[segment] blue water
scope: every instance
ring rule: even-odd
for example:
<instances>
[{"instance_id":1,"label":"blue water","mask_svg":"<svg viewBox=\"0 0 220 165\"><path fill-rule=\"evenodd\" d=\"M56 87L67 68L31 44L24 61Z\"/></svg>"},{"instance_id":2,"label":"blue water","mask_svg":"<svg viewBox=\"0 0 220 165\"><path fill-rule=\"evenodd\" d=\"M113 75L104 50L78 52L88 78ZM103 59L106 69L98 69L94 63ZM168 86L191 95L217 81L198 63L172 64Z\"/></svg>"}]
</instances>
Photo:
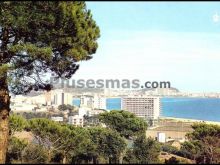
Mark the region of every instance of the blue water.
<instances>
[{"instance_id":1,"label":"blue water","mask_svg":"<svg viewBox=\"0 0 220 165\"><path fill-rule=\"evenodd\" d=\"M74 98L72 102L72 105L74 105L78 107L80 106L80 99L78 98Z\"/></svg>"},{"instance_id":2,"label":"blue water","mask_svg":"<svg viewBox=\"0 0 220 165\"><path fill-rule=\"evenodd\" d=\"M180 118L195 119L202 120L219 121L220 123L220 99L214 98L161 98L161 110L162 108L161 116L168 117L175 117ZM109 110L121 110L121 98L107 98L106 101L106 108ZM77 106L81 105L80 104L80 100L78 99L74 99L73 104Z\"/></svg>"},{"instance_id":3,"label":"blue water","mask_svg":"<svg viewBox=\"0 0 220 165\"><path fill-rule=\"evenodd\" d=\"M220 99L216 98L162 98L161 101L162 112L162 116L169 117L185 118L192 119L205 120L216 121L220 121Z\"/></svg>"},{"instance_id":4,"label":"blue water","mask_svg":"<svg viewBox=\"0 0 220 165\"><path fill-rule=\"evenodd\" d=\"M121 98L107 98L106 101L106 108L109 110L121 110Z\"/></svg>"}]
</instances>

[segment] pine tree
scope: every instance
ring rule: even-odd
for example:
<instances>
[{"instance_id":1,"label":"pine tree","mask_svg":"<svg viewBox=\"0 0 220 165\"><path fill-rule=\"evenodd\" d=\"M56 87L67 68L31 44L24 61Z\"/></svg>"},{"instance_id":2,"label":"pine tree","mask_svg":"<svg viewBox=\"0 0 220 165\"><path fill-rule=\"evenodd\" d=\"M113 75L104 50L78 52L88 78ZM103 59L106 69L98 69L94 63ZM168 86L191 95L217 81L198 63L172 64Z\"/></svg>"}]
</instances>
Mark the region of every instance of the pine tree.
<instances>
[{"instance_id":1,"label":"pine tree","mask_svg":"<svg viewBox=\"0 0 220 165\"><path fill-rule=\"evenodd\" d=\"M4 163L8 142L8 138L9 132L8 123L10 107L10 98L9 93L20 94L27 93L33 90L50 90L51 88L50 82L44 80L44 75L49 72L54 74L58 78L70 78L76 72L79 67L78 62L84 60L89 60L96 51L98 46L97 40L100 36L99 28L96 24L92 17L90 10L87 9L85 2L81 2L71 1L67 2L39 1L40 2L32 1L16 1L12 2L0 2L0 163Z\"/></svg>"}]
</instances>

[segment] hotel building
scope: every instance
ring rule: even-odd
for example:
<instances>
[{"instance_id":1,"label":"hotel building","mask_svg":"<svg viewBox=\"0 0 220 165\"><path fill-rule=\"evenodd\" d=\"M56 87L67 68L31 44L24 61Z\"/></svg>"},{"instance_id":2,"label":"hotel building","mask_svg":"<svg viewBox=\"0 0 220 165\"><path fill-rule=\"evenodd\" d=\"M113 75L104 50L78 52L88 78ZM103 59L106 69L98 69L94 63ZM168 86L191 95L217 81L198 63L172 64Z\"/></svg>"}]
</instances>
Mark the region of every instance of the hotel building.
<instances>
[{"instance_id":1,"label":"hotel building","mask_svg":"<svg viewBox=\"0 0 220 165\"><path fill-rule=\"evenodd\" d=\"M161 110L160 102L160 98L158 97L125 97L123 98L122 99L121 106L123 110L125 110L135 114L136 116L141 117L147 120L152 119L152 120L156 120L159 118L160 114L160 108Z\"/></svg>"}]
</instances>

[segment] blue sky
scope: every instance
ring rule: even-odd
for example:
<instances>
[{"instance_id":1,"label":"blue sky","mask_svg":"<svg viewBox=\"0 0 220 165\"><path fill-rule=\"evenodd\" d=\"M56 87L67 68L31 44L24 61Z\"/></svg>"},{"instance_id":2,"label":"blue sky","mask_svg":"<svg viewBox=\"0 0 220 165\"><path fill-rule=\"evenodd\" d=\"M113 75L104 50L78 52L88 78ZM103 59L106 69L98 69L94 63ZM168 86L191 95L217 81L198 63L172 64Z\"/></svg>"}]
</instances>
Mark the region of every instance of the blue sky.
<instances>
[{"instance_id":1,"label":"blue sky","mask_svg":"<svg viewBox=\"0 0 220 165\"><path fill-rule=\"evenodd\" d=\"M87 2L87 9L91 9L93 16L101 30L101 36L98 41L99 47L92 60L80 63L80 68L73 78L76 79L82 78L87 79L91 78L96 79L102 78L107 79L107 78L132 79L138 78L142 81L170 81L172 86L184 91L195 92L220 92L220 19L217 19L220 14L220 2ZM217 14L217 18L212 17Z\"/></svg>"}]
</instances>

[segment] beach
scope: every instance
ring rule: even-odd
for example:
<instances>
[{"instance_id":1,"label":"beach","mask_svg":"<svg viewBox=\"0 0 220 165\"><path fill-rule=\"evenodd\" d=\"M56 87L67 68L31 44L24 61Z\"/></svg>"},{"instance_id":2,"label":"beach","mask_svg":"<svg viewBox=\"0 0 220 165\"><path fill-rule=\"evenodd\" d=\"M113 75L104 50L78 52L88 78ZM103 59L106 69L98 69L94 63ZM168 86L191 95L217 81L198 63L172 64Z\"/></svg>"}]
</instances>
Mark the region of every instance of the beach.
<instances>
[{"instance_id":1,"label":"beach","mask_svg":"<svg viewBox=\"0 0 220 165\"><path fill-rule=\"evenodd\" d=\"M191 119L182 118L170 117L160 117L161 120L167 120L179 122L177 121L181 122L194 123L202 123L211 124L220 125L220 122L212 121L203 120Z\"/></svg>"}]
</instances>

